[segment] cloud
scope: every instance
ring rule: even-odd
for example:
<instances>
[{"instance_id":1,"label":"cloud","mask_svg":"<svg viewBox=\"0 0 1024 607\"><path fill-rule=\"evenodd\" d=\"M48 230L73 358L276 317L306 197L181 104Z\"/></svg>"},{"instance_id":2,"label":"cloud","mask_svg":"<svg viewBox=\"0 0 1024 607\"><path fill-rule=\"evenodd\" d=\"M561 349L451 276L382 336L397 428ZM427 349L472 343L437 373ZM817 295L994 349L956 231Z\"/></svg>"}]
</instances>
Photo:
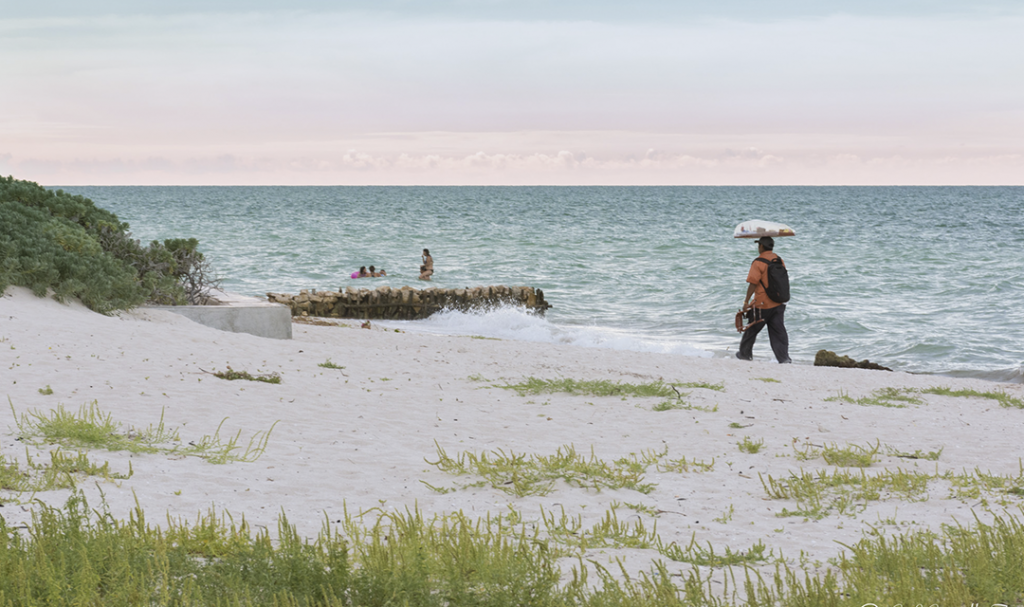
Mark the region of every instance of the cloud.
<instances>
[{"instance_id":1,"label":"cloud","mask_svg":"<svg viewBox=\"0 0 1024 607\"><path fill-rule=\"evenodd\" d=\"M1024 154L965 154L943 153L929 156L893 154L808 152L795 149L767 151L755 148L727 149L696 154L648 150L634 155L600 156L569 150L527 153L478 151L461 154L410 152L379 153L351 149L316 157L260 154L251 156L223 155L170 157L152 156L136 160L119 157L97 160L71 159L56 161L0 155L0 161L18 176L50 185L181 185L198 184L221 185L247 184L260 185L537 185L787 185L930 185L1024 185Z\"/></svg>"}]
</instances>

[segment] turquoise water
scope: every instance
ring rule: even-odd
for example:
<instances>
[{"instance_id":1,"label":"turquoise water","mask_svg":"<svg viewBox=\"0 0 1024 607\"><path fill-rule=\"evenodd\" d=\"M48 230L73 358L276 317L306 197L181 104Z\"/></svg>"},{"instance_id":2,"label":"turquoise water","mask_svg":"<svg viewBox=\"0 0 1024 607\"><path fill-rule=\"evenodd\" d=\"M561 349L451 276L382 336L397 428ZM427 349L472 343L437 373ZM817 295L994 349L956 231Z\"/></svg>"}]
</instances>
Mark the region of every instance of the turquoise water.
<instances>
[{"instance_id":1,"label":"turquoise water","mask_svg":"<svg viewBox=\"0 0 1024 607\"><path fill-rule=\"evenodd\" d=\"M542 288L553 307L542 320L509 309L478 316L449 314L406 325L417 330L700 355L729 354L739 342L732 321L745 293L745 276L757 245L730 237L737 223L754 218L788 223L798 235L777 240L776 251L789 266L793 293L786 315L793 360L809 364L822 347L905 371L975 376L1004 381L1021 381L1024 356L1024 187L976 187L70 187L130 223L134 236L143 240L196 236L229 290L250 295L349 286L428 286L416 280L422 247L431 249L437 271L432 286L527 285ZM389 278L352 280L347 276L361 265L387 268ZM755 357L771 358L765 333L755 347Z\"/></svg>"}]
</instances>

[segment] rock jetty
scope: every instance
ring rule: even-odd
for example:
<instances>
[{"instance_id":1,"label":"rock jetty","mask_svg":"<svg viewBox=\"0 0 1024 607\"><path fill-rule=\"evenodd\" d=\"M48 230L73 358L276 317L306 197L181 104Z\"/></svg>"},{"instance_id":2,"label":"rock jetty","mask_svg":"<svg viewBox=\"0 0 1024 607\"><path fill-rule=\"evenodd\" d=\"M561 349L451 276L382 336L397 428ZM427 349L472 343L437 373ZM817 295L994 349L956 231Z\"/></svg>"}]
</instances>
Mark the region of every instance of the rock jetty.
<instances>
[{"instance_id":1,"label":"rock jetty","mask_svg":"<svg viewBox=\"0 0 1024 607\"><path fill-rule=\"evenodd\" d=\"M332 318L411 320L425 318L441 310L458 310L462 311L510 306L520 307L541 315L551 306L545 301L542 289L522 286L492 286L456 289L429 288L420 290L407 286L396 288L381 286L375 289L358 289L350 286L338 291L303 290L297 295L267 293L267 301L287 305L291 310L292 316L308 316Z\"/></svg>"}]
</instances>

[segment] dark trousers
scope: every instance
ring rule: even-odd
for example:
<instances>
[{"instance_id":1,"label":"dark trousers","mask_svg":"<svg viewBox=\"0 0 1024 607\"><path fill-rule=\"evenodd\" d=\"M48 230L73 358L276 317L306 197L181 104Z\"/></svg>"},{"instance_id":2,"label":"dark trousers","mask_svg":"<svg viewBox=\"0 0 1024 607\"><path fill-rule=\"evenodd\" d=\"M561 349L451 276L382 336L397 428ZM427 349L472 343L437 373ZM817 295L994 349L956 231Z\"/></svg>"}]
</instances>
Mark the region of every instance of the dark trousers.
<instances>
[{"instance_id":1,"label":"dark trousers","mask_svg":"<svg viewBox=\"0 0 1024 607\"><path fill-rule=\"evenodd\" d=\"M767 326L771 348L778 362L783 363L791 362L788 353L789 344L788 335L784 325L784 314L786 305L782 304L774 308L764 309L751 309L747 314L748 320L755 321L760 319L764 321L753 325L742 334L737 357L744 360L752 360L753 356L752 350L757 336L763 327Z\"/></svg>"}]
</instances>

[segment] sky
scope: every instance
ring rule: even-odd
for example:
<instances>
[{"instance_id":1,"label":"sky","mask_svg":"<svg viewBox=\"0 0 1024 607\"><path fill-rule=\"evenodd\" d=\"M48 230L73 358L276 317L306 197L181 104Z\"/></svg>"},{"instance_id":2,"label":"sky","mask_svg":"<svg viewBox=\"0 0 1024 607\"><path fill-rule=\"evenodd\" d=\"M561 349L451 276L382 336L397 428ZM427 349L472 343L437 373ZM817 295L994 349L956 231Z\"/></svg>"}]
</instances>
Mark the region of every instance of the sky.
<instances>
[{"instance_id":1,"label":"sky","mask_svg":"<svg viewBox=\"0 0 1024 607\"><path fill-rule=\"evenodd\" d=\"M0 0L0 173L49 185L528 185L1024 185L1024 2L1014 1L647 0L398 0L354 1L188 0L165 2L130 0Z\"/></svg>"}]
</instances>

